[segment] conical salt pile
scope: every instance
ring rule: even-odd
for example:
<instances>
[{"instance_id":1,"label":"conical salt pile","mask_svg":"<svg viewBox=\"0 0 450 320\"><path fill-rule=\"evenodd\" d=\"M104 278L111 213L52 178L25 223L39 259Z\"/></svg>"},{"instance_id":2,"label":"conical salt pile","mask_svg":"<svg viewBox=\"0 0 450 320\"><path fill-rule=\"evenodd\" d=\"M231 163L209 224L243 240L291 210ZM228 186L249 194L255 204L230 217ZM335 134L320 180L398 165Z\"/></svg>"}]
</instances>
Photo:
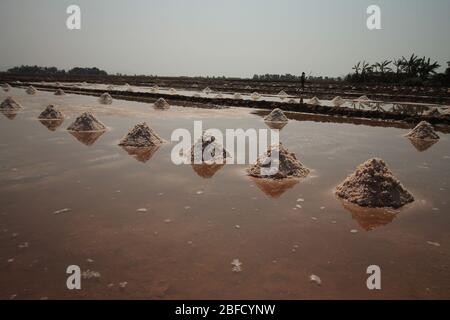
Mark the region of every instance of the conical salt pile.
<instances>
[{"instance_id":1,"label":"conical salt pile","mask_svg":"<svg viewBox=\"0 0 450 320\"><path fill-rule=\"evenodd\" d=\"M145 122L136 125L118 144L122 146L133 147L149 147L158 146L165 142L161 137L159 137Z\"/></svg>"},{"instance_id":2,"label":"conical salt pile","mask_svg":"<svg viewBox=\"0 0 450 320\"><path fill-rule=\"evenodd\" d=\"M55 95L61 96L66 94L65 93L62 89L57 89L54 94Z\"/></svg>"},{"instance_id":3,"label":"conical salt pile","mask_svg":"<svg viewBox=\"0 0 450 320\"><path fill-rule=\"evenodd\" d=\"M255 100L259 100L261 96L258 92L253 92L251 95L251 99L257 101Z\"/></svg>"},{"instance_id":4,"label":"conical salt pile","mask_svg":"<svg viewBox=\"0 0 450 320\"><path fill-rule=\"evenodd\" d=\"M288 118L285 115L283 111L278 108L276 108L269 114L264 118L265 121L272 122L288 122Z\"/></svg>"},{"instance_id":5,"label":"conical salt pile","mask_svg":"<svg viewBox=\"0 0 450 320\"><path fill-rule=\"evenodd\" d=\"M44 111L40 114L38 118L44 120L59 120L63 118L63 117L62 113L58 110L56 109L54 105L48 105Z\"/></svg>"},{"instance_id":6,"label":"conical salt pile","mask_svg":"<svg viewBox=\"0 0 450 320\"><path fill-rule=\"evenodd\" d=\"M207 87L202 91L207 94L211 93L212 90L208 87Z\"/></svg>"},{"instance_id":7,"label":"conical salt pile","mask_svg":"<svg viewBox=\"0 0 450 320\"><path fill-rule=\"evenodd\" d=\"M290 153L281 143L278 145L273 145L268 148L267 152L259 157L254 165L247 169L248 174L253 177L260 178L280 179L291 178L301 178L305 177L309 174L310 170L303 165L296 157L294 153ZM262 172L262 168L266 168L269 171L274 170L270 167L278 167L278 172L273 171L272 175L264 175L265 172ZM273 157L274 162L272 165L272 161L271 157Z\"/></svg>"},{"instance_id":8,"label":"conical salt pile","mask_svg":"<svg viewBox=\"0 0 450 320\"><path fill-rule=\"evenodd\" d=\"M107 90L111 91L116 89L115 88L113 85L108 85L107 88Z\"/></svg>"},{"instance_id":9,"label":"conical salt pile","mask_svg":"<svg viewBox=\"0 0 450 320\"><path fill-rule=\"evenodd\" d=\"M436 134L436 133L432 125L426 121L422 121L411 131L405 136L413 139L432 140L437 140L441 138Z\"/></svg>"},{"instance_id":10,"label":"conical salt pile","mask_svg":"<svg viewBox=\"0 0 450 320\"><path fill-rule=\"evenodd\" d=\"M99 102L102 104L103 104L107 105L112 104L113 100L113 99L110 94L106 92L107 93L103 93L99 98Z\"/></svg>"},{"instance_id":11,"label":"conical salt pile","mask_svg":"<svg viewBox=\"0 0 450 320\"><path fill-rule=\"evenodd\" d=\"M355 100L360 101L370 101L370 100L366 95L362 95L364 96L361 96L357 99Z\"/></svg>"},{"instance_id":12,"label":"conical salt pile","mask_svg":"<svg viewBox=\"0 0 450 320\"><path fill-rule=\"evenodd\" d=\"M224 163L229 154L225 148L221 144L217 142L215 136L212 135L204 131L201 136L196 143L192 146L191 151L191 164L199 164L203 163L208 164L220 164Z\"/></svg>"},{"instance_id":13,"label":"conical salt pile","mask_svg":"<svg viewBox=\"0 0 450 320\"><path fill-rule=\"evenodd\" d=\"M172 88L170 88L169 91L171 94L175 94L177 92L176 89Z\"/></svg>"},{"instance_id":14,"label":"conical salt pile","mask_svg":"<svg viewBox=\"0 0 450 320\"><path fill-rule=\"evenodd\" d=\"M284 97L288 96L288 94L284 91L283 90L279 92L278 95Z\"/></svg>"},{"instance_id":15,"label":"conical salt pile","mask_svg":"<svg viewBox=\"0 0 450 320\"><path fill-rule=\"evenodd\" d=\"M333 105L338 107L345 103L345 101L339 96L337 96L331 101Z\"/></svg>"},{"instance_id":16,"label":"conical salt pile","mask_svg":"<svg viewBox=\"0 0 450 320\"><path fill-rule=\"evenodd\" d=\"M170 108L170 104L163 98L159 98L154 104L154 108L157 109L168 109Z\"/></svg>"},{"instance_id":17,"label":"conical salt pile","mask_svg":"<svg viewBox=\"0 0 450 320\"><path fill-rule=\"evenodd\" d=\"M242 99L242 95L240 93L236 93L233 95L234 99L238 99L238 100Z\"/></svg>"},{"instance_id":18,"label":"conical salt pile","mask_svg":"<svg viewBox=\"0 0 450 320\"><path fill-rule=\"evenodd\" d=\"M220 92L214 97L217 98L223 98L223 96Z\"/></svg>"},{"instance_id":19,"label":"conical salt pile","mask_svg":"<svg viewBox=\"0 0 450 320\"><path fill-rule=\"evenodd\" d=\"M32 86L30 86L26 89L26 93L32 95L36 94L37 90Z\"/></svg>"},{"instance_id":20,"label":"conical salt pile","mask_svg":"<svg viewBox=\"0 0 450 320\"><path fill-rule=\"evenodd\" d=\"M336 195L341 198L364 207L378 208L385 207L399 208L410 202L415 201L413 197L392 174L383 160L377 158L373 158L360 165L355 172L344 180L336 189Z\"/></svg>"},{"instance_id":21,"label":"conical salt pile","mask_svg":"<svg viewBox=\"0 0 450 320\"><path fill-rule=\"evenodd\" d=\"M2 85L3 90L6 92L8 92L11 88L11 86L7 83L6 83Z\"/></svg>"},{"instance_id":22,"label":"conical salt pile","mask_svg":"<svg viewBox=\"0 0 450 320\"><path fill-rule=\"evenodd\" d=\"M156 84L154 87L153 85L150 89L151 92L153 93L157 93L159 90L159 88Z\"/></svg>"},{"instance_id":23,"label":"conical salt pile","mask_svg":"<svg viewBox=\"0 0 450 320\"><path fill-rule=\"evenodd\" d=\"M296 100L292 98L288 100L288 104L289 103L291 104L296 103Z\"/></svg>"},{"instance_id":24,"label":"conical salt pile","mask_svg":"<svg viewBox=\"0 0 450 320\"><path fill-rule=\"evenodd\" d=\"M17 111L18 110L22 108L22 107L15 99L11 97L7 97L0 105L0 111L5 112Z\"/></svg>"},{"instance_id":25,"label":"conical salt pile","mask_svg":"<svg viewBox=\"0 0 450 320\"><path fill-rule=\"evenodd\" d=\"M72 131L84 132L103 131L107 128L90 113L89 112L85 112L79 116L67 129L67 130Z\"/></svg>"},{"instance_id":26,"label":"conical salt pile","mask_svg":"<svg viewBox=\"0 0 450 320\"><path fill-rule=\"evenodd\" d=\"M314 105L320 105L320 100L316 97L312 97L314 98L310 99L309 104Z\"/></svg>"}]
</instances>

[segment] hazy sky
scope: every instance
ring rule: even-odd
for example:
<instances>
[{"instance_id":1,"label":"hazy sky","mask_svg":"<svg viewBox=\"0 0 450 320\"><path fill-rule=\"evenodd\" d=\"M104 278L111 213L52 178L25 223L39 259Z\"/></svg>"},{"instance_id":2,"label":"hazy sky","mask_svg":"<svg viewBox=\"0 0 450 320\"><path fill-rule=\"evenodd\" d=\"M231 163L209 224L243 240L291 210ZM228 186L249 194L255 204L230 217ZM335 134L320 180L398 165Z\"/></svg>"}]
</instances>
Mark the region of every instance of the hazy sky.
<instances>
[{"instance_id":1,"label":"hazy sky","mask_svg":"<svg viewBox=\"0 0 450 320\"><path fill-rule=\"evenodd\" d=\"M299 74L304 70L307 74L336 76L345 75L357 61L365 59L371 62L415 53L432 57L444 66L450 58L450 0L193 0L0 0L0 64L2 68L25 64L70 68L76 66L96 66L112 73L119 72L133 74L251 76L256 73L283 73ZM371 4L380 5L382 12L382 30L369 31L366 27L366 8ZM81 7L81 30L70 31L66 27L66 9L72 3Z\"/></svg>"}]
</instances>

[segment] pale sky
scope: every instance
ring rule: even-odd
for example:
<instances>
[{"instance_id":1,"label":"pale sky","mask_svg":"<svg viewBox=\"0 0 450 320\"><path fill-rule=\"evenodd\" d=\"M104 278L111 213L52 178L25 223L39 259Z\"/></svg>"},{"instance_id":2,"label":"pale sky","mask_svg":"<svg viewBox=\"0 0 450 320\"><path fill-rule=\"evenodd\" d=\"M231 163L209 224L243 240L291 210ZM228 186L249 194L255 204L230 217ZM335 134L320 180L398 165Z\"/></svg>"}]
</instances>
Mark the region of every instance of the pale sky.
<instances>
[{"instance_id":1,"label":"pale sky","mask_svg":"<svg viewBox=\"0 0 450 320\"><path fill-rule=\"evenodd\" d=\"M76 66L96 66L110 73L149 74L164 76L185 76L205 75L249 77L256 73L299 74L303 71L315 75L342 76L350 72L353 65L360 60L376 61L409 55L413 52L437 60L443 67L450 58L450 0L225 0L0 0L0 69L23 64L54 66L67 69ZM366 8L373 3L381 7L382 30L369 31L366 27ZM81 30L67 30L66 25L66 9L71 3L81 7Z\"/></svg>"}]
</instances>

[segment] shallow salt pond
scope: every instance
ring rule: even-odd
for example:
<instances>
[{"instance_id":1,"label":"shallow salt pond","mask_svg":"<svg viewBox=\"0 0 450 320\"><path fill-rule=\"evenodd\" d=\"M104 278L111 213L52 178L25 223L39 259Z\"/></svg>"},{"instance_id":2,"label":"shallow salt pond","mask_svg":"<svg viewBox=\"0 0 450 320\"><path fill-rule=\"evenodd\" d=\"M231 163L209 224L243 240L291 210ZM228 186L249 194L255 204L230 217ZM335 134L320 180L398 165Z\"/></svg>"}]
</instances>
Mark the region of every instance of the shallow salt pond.
<instances>
[{"instance_id":1,"label":"shallow salt pond","mask_svg":"<svg viewBox=\"0 0 450 320\"><path fill-rule=\"evenodd\" d=\"M23 89L13 88L9 93L0 92L0 100L12 94L24 107L15 117L0 115L0 299L7 299L16 294L16 299L65 298L141 298L160 299L221 298L229 299L382 298L450 298L450 212L448 203L450 176L450 135L440 132L440 141L421 152L404 136L410 129L314 121L297 113L281 132L281 142L313 172L302 182L272 186L245 176L245 165L227 165L208 171L188 165L175 166L169 158L174 143L168 143L155 150L133 156L116 144L137 123L145 121L163 138L169 141L173 129L185 128L193 132L193 120L203 120L203 129L267 128L262 119L264 112L237 108L214 110L173 107L166 111L154 110L151 104L116 100L110 105L101 105L95 97L70 94L58 97L49 92L40 91L34 96L27 95ZM382 210L365 210L340 202L333 194L333 189L362 162L374 156L383 158L395 175L417 200L397 212ZM65 130L78 115L89 110L109 128L104 134L76 137ZM66 268L73 264L101 274L100 278L82 280L82 291L66 290ZM35 119L49 103L55 104L67 116L62 124L47 127ZM382 269L382 291L369 291L366 286L366 268L376 264ZM240 272L232 272L234 259L242 263ZM310 282L310 275L321 277L321 286Z\"/></svg>"}]
</instances>

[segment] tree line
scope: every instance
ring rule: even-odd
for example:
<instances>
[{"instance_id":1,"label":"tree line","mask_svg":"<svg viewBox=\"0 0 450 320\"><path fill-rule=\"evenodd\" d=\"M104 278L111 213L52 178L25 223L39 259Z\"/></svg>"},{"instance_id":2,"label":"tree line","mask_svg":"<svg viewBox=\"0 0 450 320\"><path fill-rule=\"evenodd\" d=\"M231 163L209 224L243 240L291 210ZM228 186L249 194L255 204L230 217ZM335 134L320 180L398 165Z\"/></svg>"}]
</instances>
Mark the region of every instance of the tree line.
<instances>
[{"instance_id":1,"label":"tree line","mask_svg":"<svg viewBox=\"0 0 450 320\"><path fill-rule=\"evenodd\" d=\"M43 67L35 65L33 66L26 65L22 65L11 68L6 71L9 73L19 74L34 75L46 75L50 76L51 75L96 75L105 76L109 74L105 71L95 67L75 67L67 71L62 69L59 69L55 67Z\"/></svg>"},{"instance_id":2,"label":"tree line","mask_svg":"<svg viewBox=\"0 0 450 320\"><path fill-rule=\"evenodd\" d=\"M357 83L399 83L407 85L448 85L450 82L450 60L448 63L448 67L444 73L436 73L441 66L437 61L432 61L431 58L421 57L413 54L408 58L403 57L396 59L382 61L371 64L365 61L359 62L352 67L353 73L348 74L345 79L350 82Z\"/></svg>"}]
</instances>

